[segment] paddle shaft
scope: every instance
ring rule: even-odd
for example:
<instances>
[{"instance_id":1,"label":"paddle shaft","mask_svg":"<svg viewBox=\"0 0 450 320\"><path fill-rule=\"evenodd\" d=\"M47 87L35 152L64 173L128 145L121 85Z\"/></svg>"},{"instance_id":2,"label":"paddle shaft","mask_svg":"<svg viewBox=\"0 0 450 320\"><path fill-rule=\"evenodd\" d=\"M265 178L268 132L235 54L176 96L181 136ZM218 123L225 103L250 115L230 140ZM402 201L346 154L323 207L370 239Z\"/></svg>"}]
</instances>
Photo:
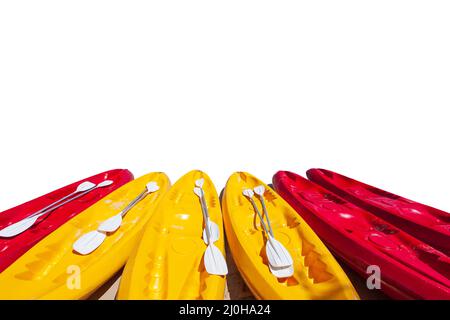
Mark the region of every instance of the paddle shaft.
<instances>
[{"instance_id":1,"label":"paddle shaft","mask_svg":"<svg viewBox=\"0 0 450 320\"><path fill-rule=\"evenodd\" d=\"M274 236L273 231L270 220L268 213L268 211L266 207L265 202L263 195L260 195L259 198L262 205L263 211L267 221L270 232L273 238Z\"/></svg>"},{"instance_id":2,"label":"paddle shaft","mask_svg":"<svg viewBox=\"0 0 450 320\"><path fill-rule=\"evenodd\" d=\"M58 204L59 203L71 197L79 192L77 190L65 196L47 206L33 213L26 218L31 218L41 213L48 211ZM92 189L92 188L88 190L89 191L93 190Z\"/></svg>"},{"instance_id":3,"label":"paddle shaft","mask_svg":"<svg viewBox=\"0 0 450 320\"><path fill-rule=\"evenodd\" d=\"M123 218L128 212L129 211L148 194L148 190L146 189L142 192L125 207L120 213Z\"/></svg>"},{"instance_id":4,"label":"paddle shaft","mask_svg":"<svg viewBox=\"0 0 450 320\"><path fill-rule=\"evenodd\" d=\"M250 198L251 203L258 215L260 219L261 223L263 227L263 228L268 235L272 235L271 234L267 228L267 227L264 221L260 211L259 210L253 198Z\"/></svg>"},{"instance_id":5,"label":"paddle shaft","mask_svg":"<svg viewBox=\"0 0 450 320\"><path fill-rule=\"evenodd\" d=\"M205 222L205 229L207 237L208 243L209 246L211 243L210 239L211 239L210 231L209 226L209 214L208 214L206 202L204 196L204 192L202 188L200 188L201 192L200 202L201 202L202 211Z\"/></svg>"},{"instance_id":6,"label":"paddle shaft","mask_svg":"<svg viewBox=\"0 0 450 320\"><path fill-rule=\"evenodd\" d=\"M44 211L42 209L41 212L35 213L32 215L24 219L28 219L37 216L35 215L41 216L45 214L49 213L70 202L79 198L93 190L99 188L96 186L92 188L81 193L70 199L58 204L59 205L54 206L50 206L50 208ZM65 197L66 199L69 198L70 195Z\"/></svg>"}]
</instances>

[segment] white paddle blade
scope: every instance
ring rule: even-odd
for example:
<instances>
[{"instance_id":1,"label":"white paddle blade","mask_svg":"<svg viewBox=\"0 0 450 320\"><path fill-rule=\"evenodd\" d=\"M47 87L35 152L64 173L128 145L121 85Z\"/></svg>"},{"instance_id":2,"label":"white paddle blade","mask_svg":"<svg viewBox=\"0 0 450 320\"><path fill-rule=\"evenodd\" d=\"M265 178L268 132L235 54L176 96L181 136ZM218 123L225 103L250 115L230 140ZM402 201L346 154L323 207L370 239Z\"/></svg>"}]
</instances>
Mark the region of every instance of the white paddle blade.
<instances>
[{"instance_id":1,"label":"white paddle blade","mask_svg":"<svg viewBox=\"0 0 450 320\"><path fill-rule=\"evenodd\" d=\"M294 267L291 265L286 267L282 267L280 268L274 267L269 264L269 268L272 274L276 276L278 278L286 278L291 277L294 273Z\"/></svg>"},{"instance_id":2,"label":"white paddle blade","mask_svg":"<svg viewBox=\"0 0 450 320\"><path fill-rule=\"evenodd\" d=\"M25 231L34 225L34 224L37 220L42 214L38 215L36 215L32 217L23 219L6 227L1 230L0 231L0 237L8 238L13 237Z\"/></svg>"},{"instance_id":3,"label":"white paddle blade","mask_svg":"<svg viewBox=\"0 0 450 320\"><path fill-rule=\"evenodd\" d=\"M105 180L103 181L96 186L98 187L105 187L110 185L114 182L111 180Z\"/></svg>"},{"instance_id":4,"label":"white paddle blade","mask_svg":"<svg viewBox=\"0 0 450 320\"><path fill-rule=\"evenodd\" d=\"M89 254L98 248L104 241L106 237L106 233L99 232L95 230L82 235L73 245L73 250L78 253L82 255L86 255Z\"/></svg>"},{"instance_id":5,"label":"white paddle blade","mask_svg":"<svg viewBox=\"0 0 450 320\"><path fill-rule=\"evenodd\" d=\"M243 195L249 198L252 198L254 194L252 190L250 189L247 189L243 190Z\"/></svg>"},{"instance_id":6,"label":"white paddle blade","mask_svg":"<svg viewBox=\"0 0 450 320\"><path fill-rule=\"evenodd\" d=\"M77 186L76 192L83 192L91 189L95 187L96 185L94 183L87 181L86 181Z\"/></svg>"},{"instance_id":7,"label":"white paddle blade","mask_svg":"<svg viewBox=\"0 0 450 320\"><path fill-rule=\"evenodd\" d=\"M219 228L217 224L211 221L209 221L208 225L212 243L216 242L220 237L220 233ZM206 244L208 245L209 244L207 239L206 228L204 228L203 231L203 239L205 243Z\"/></svg>"},{"instance_id":8,"label":"white paddle blade","mask_svg":"<svg viewBox=\"0 0 450 320\"><path fill-rule=\"evenodd\" d=\"M157 183L153 181L152 181L146 184L147 193L148 192L150 193L155 192L159 190L159 187Z\"/></svg>"},{"instance_id":9,"label":"white paddle blade","mask_svg":"<svg viewBox=\"0 0 450 320\"><path fill-rule=\"evenodd\" d=\"M254 190L255 193L260 196L263 196L265 191L265 187L262 185L255 187Z\"/></svg>"},{"instance_id":10,"label":"white paddle blade","mask_svg":"<svg viewBox=\"0 0 450 320\"><path fill-rule=\"evenodd\" d=\"M213 244L210 244L206 249L204 256L204 263L206 271L210 274L215 275L227 275L228 271L227 265L224 257L219 249Z\"/></svg>"},{"instance_id":11,"label":"white paddle blade","mask_svg":"<svg viewBox=\"0 0 450 320\"><path fill-rule=\"evenodd\" d=\"M293 261L291 256L285 247L278 241L269 235L269 239L266 243L266 254L270 264L274 267L278 268L282 267L286 267L293 264Z\"/></svg>"},{"instance_id":12,"label":"white paddle blade","mask_svg":"<svg viewBox=\"0 0 450 320\"><path fill-rule=\"evenodd\" d=\"M110 233L115 231L121 226L122 220L122 213L117 214L109 218L101 223L97 230L103 232L108 232Z\"/></svg>"},{"instance_id":13,"label":"white paddle blade","mask_svg":"<svg viewBox=\"0 0 450 320\"><path fill-rule=\"evenodd\" d=\"M201 178L195 181L195 185L200 188L202 188L204 183L204 178Z\"/></svg>"},{"instance_id":14,"label":"white paddle blade","mask_svg":"<svg viewBox=\"0 0 450 320\"><path fill-rule=\"evenodd\" d=\"M195 187L194 189L194 193L200 198L202 198L202 189L198 187Z\"/></svg>"}]
</instances>

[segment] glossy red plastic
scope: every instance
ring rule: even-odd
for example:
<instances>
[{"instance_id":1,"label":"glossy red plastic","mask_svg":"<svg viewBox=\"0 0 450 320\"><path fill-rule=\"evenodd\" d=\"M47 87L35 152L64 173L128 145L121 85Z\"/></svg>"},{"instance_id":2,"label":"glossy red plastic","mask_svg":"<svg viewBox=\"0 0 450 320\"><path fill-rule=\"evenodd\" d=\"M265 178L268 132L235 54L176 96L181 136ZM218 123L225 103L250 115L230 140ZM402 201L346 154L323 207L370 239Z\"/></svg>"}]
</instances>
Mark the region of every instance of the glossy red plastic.
<instances>
[{"instance_id":1,"label":"glossy red plastic","mask_svg":"<svg viewBox=\"0 0 450 320\"><path fill-rule=\"evenodd\" d=\"M115 169L98 174L71 184L56 190L30 201L0 213L0 230L11 224L19 221L33 213L43 208L57 200L75 191L78 185L84 181L88 181L97 184L105 180L111 180L114 182L109 186L95 189L83 196L64 205L48 214L42 215L31 228L20 234L11 238L0 238L0 273L26 252L42 239L70 219L83 211L116 189L133 179L132 173L125 169Z\"/></svg>"},{"instance_id":2,"label":"glossy red plastic","mask_svg":"<svg viewBox=\"0 0 450 320\"><path fill-rule=\"evenodd\" d=\"M376 216L350 203L318 185L296 174L285 171L279 171L273 178L273 184L275 189L306 221L333 252L339 256L356 271L366 278L372 273L367 273L368 266L379 266L381 275L381 289L388 295L396 299L450 299L450 257L408 234Z\"/></svg>"},{"instance_id":3,"label":"glossy red plastic","mask_svg":"<svg viewBox=\"0 0 450 320\"><path fill-rule=\"evenodd\" d=\"M407 199L341 175L328 170L320 169L310 169L307 173L308 178L350 202L380 217L448 255L450 255L450 213L422 204Z\"/></svg>"}]
</instances>

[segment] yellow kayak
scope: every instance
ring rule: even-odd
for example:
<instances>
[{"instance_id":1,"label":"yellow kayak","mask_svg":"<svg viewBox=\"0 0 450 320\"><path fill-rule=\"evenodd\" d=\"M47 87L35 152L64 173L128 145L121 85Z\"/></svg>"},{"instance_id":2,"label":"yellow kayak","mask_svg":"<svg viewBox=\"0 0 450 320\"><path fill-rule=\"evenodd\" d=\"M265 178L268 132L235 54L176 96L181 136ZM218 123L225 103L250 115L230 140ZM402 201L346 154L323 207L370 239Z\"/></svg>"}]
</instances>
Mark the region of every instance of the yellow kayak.
<instances>
[{"instance_id":1,"label":"yellow kayak","mask_svg":"<svg viewBox=\"0 0 450 320\"><path fill-rule=\"evenodd\" d=\"M200 171L191 171L177 181L163 199L147 225L142 238L140 244L127 263L123 273L117 299L224 299L225 276L213 275L206 272L203 259L207 246L202 238L204 223L200 199L194 192L194 188L198 179L204 178L203 188L210 219L217 224L220 235L218 241L214 243L224 255L224 237L221 211L219 198L212 182L206 174Z\"/></svg>"},{"instance_id":2,"label":"yellow kayak","mask_svg":"<svg viewBox=\"0 0 450 320\"><path fill-rule=\"evenodd\" d=\"M358 295L344 272L331 254L319 238L300 216L272 189L250 174L242 172L236 172L230 177L227 183L222 200L222 207L228 243L235 262L246 283L254 295L259 299L287 299L291 300L302 299L359 299ZM249 198L243 195L243 189L253 189L260 185L264 186L263 196L273 230L274 238L283 244L292 258L293 264L293 275L286 278L278 278L270 272L268 258L265 250L267 238L258 216ZM253 198L260 212L264 212L260 198L255 194Z\"/></svg>"},{"instance_id":3,"label":"yellow kayak","mask_svg":"<svg viewBox=\"0 0 450 320\"><path fill-rule=\"evenodd\" d=\"M108 195L64 224L33 247L0 274L0 299L75 299L86 298L122 268L142 233L143 228L153 213L159 201L168 190L170 186L170 181L164 173L150 173L126 184ZM81 255L73 251L72 247L75 241L88 232L97 229L100 223L118 213L131 201L144 190L146 184L151 181L157 182L159 190L148 195L126 214L118 230L107 235L104 242L94 251L87 255Z\"/></svg>"}]
</instances>

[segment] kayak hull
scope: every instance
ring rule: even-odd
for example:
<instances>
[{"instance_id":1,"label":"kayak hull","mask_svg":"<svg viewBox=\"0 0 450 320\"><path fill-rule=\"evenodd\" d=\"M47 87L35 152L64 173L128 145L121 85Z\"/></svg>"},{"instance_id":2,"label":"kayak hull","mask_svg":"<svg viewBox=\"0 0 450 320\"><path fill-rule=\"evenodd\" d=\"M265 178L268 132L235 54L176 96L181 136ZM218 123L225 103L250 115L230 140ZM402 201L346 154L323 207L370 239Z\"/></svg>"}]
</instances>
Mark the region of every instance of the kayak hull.
<instances>
[{"instance_id":1,"label":"kayak hull","mask_svg":"<svg viewBox=\"0 0 450 320\"><path fill-rule=\"evenodd\" d=\"M208 209L210 220L218 225L220 235L219 240L214 243L225 257L223 224L219 198L212 182L205 173L196 170L188 173L178 180L170 190L159 205L155 214L150 220L145 229L143 237L127 263L122 276L117 298L123 300L194 300L198 299L211 300L220 300L224 299L225 281L225 276L211 275L207 273L204 265L203 258L207 246L202 238L204 224L200 201L193 190L197 179L204 178L203 188Z\"/></svg>"},{"instance_id":2,"label":"kayak hull","mask_svg":"<svg viewBox=\"0 0 450 320\"><path fill-rule=\"evenodd\" d=\"M150 173L128 183L119 188L73 218L45 238L18 259L0 275L0 299L79 299L86 298L123 267L130 254L140 237L144 226L153 213L159 201L171 185L168 177L162 173ZM86 233L97 229L100 223L119 212L130 202L145 189L146 184L151 181L155 181L160 187L159 191L151 194L146 197L127 213L119 229L113 233L109 233L101 246L88 255L81 255L73 251L72 247L74 242L81 236Z\"/></svg>"},{"instance_id":3,"label":"kayak hull","mask_svg":"<svg viewBox=\"0 0 450 320\"><path fill-rule=\"evenodd\" d=\"M450 282L448 278L450 270L450 259L443 253L436 250L385 221L331 193L327 190L300 176L290 172L280 171L273 176L273 183L276 190L311 226L332 251L341 258L367 280L372 274L370 266L376 266L380 269L381 290L394 299L450 299Z\"/></svg>"},{"instance_id":4,"label":"kayak hull","mask_svg":"<svg viewBox=\"0 0 450 320\"><path fill-rule=\"evenodd\" d=\"M41 240L55 230L60 226L110 193L124 184L132 180L133 176L130 171L123 169L117 169L104 172L84 179L61 188L42 196L0 213L0 230L27 217L31 214L66 196L75 191L78 185L83 182L88 181L97 184L105 180L111 180L115 182L109 186L95 189L83 196L66 204L48 214L40 217L32 227L17 236L10 238L0 238L0 273L4 270L16 260Z\"/></svg>"},{"instance_id":5,"label":"kayak hull","mask_svg":"<svg viewBox=\"0 0 450 320\"><path fill-rule=\"evenodd\" d=\"M329 251L303 219L275 192L252 175L242 172L237 172L230 177L224 190L222 201L222 206L227 239L234 261L244 280L256 298L261 299L288 300L359 299L358 295L344 272ZM265 190L264 196L275 236L288 250L294 261L294 275L288 278L278 279L270 272L265 251L265 236L260 222L249 200L243 196L242 191L247 188L253 188L259 185L264 185ZM255 197L258 206L262 211L259 201Z\"/></svg>"},{"instance_id":6,"label":"kayak hull","mask_svg":"<svg viewBox=\"0 0 450 320\"><path fill-rule=\"evenodd\" d=\"M320 169L310 169L307 173L308 178L313 181L350 202L372 213L389 222L448 255L450 255L450 213L422 204L413 201L360 182L328 170Z\"/></svg>"}]
</instances>

